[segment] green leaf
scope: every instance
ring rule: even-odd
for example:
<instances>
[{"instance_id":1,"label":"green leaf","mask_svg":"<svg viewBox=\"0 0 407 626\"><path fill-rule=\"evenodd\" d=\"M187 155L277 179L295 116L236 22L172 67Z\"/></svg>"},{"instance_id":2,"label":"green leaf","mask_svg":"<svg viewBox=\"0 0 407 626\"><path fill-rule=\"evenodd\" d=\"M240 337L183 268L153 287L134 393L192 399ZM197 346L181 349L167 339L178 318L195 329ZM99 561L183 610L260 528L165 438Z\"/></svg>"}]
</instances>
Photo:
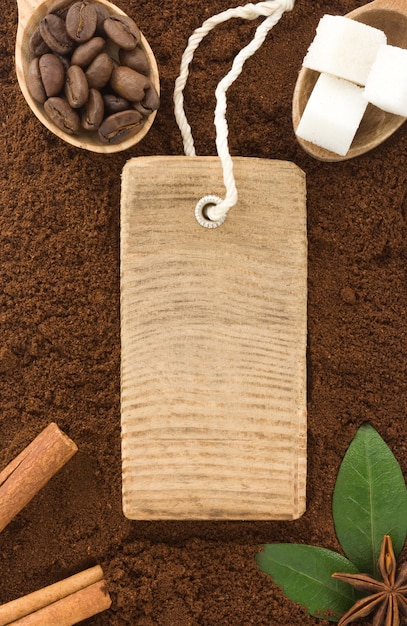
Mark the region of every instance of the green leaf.
<instances>
[{"instance_id":1,"label":"green leaf","mask_svg":"<svg viewBox=\"0 0 407 626\"><path fill-rule=\"evenodd\" d=\"M377 563L383 537L386 533L391 536L396 558L404 545L407 532L407 492L405 482L399 465L390 449L373 427L366 423L361 426L346 452L339 470L333 496L333 514L336 534L346 555L357 567L359 571L377 576Z\"/></svg>"},{"instance_id":2,"label":"green leaf","mask_svg":"<svg viewBox=\"0 0 407 626\"><path fill-rule=\"evenodd\" d=\"M334 572L340 572L357 573L355 566L343 556L326 549L312 546L297 544L266 544L262 552L257 554L256 561L260 570L270 575L275 583L281 587L286 595L292 600L307 608L310 614L320 618L336 621L355 603L359 596L351 586L331 577Z\"/></svg>"}]
</instances>

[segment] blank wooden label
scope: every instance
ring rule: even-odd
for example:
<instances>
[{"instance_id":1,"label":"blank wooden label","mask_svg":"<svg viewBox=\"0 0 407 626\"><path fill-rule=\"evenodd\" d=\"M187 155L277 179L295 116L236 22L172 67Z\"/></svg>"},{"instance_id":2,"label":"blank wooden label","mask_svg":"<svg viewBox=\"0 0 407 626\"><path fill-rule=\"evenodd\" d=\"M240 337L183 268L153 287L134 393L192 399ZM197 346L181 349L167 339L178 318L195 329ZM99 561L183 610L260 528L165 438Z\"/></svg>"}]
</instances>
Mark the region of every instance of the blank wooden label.
<instances>
[{"instance_id":1,"label":"blank wooden label","mask_svg":"<svg viewBox=\"0 0 407 626\"><path fill-rule=\"evenodd\" d=\"M194 216L195 203L205 194L225 195L219 158L213 157L142 157L129 160L122 172L121 223L122 452L124 514L131 519L209 519L276 520L297 518L304 512L306 475L306 300L307 259L305 175L293 163L250 158L234 158L234 171L240 200L217 230L200 227Z\"/></svg>"}]
</instances>

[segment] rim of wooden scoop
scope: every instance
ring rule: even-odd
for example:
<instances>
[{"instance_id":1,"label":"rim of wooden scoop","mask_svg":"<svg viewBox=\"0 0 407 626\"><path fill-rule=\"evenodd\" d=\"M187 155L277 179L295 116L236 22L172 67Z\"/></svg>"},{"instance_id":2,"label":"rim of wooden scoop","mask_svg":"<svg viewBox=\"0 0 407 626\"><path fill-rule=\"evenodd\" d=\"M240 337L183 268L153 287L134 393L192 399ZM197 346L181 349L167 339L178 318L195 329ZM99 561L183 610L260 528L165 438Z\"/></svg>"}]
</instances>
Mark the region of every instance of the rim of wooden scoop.
<instances>
[{"instance_id":1,"label":"rim of wooden scoop","mask_svg":"<svg viewBox=\"0 0 407 626\"><path fill-rule=\"evenodd\" d=\"M334 162L347 160L363 154L378 146L400 128L407 118L386 112L369 103L360 125L347 154L343 156L332 152L296 136L298 142L309 155L321 161ZM384 31L387 37L387 44L407 49L407 0L376 0L347 14L347 17ZM306 105L320 73L307 68L301 67L293 94L292 113L293 130L296 131Z\"/></svg>"},{"instance_id":2,"label":"rim of wooden scoop","mask_svg":"<svg viewBox=\"0 0 407 626\"><path fill-rule=\"evenodd\" d=\"M149 131L155 118L157 111L151 113L138 133L117 144L105 144L98 138L97 133L91 133L84 130L72 135L66 133L57 127L45 114L43 105L35 101L28 90L25 78L29 64L33 57L28 45L31 34L37 27L39 22L48 12L51 5L55 3L55 0L45 0L39 4L37 0L17 0L18 8L18 24L15 51L15 66L18 82L23 95L32 111L45 127L57 136L69 144L90 151L105 154L111 154L126 150L140 142ZM159 95L160 90L158 66L150 45L142 33L140 44L147 57L150 69L149 76ZM113 12L120 15L126 15L121 9L107 0L96 0L106 6Z\"/></svg>"}]
</instances>

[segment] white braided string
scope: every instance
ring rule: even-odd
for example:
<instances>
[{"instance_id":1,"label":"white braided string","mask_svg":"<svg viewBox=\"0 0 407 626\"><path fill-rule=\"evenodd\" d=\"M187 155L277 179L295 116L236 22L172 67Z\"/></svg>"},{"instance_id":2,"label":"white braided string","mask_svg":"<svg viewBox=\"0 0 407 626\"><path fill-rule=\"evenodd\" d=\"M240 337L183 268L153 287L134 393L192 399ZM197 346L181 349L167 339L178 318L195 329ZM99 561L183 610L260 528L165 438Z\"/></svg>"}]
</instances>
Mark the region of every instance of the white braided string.
<instances>
[{"instance_id":1,"label":"white braided string","mask_svg":"<svg viewBox=\"0 0 407 626\"><path fill-rule=\"evenodd\" d=\"M245 61L253 55L262 45L269 31L280 19L285 11L293 10L295 0L268 0L256 4L248 4L244 6L232 8L211 17L204 22L200 28L196 29L189 39L187 47L181 59L180 73L175 83L174 94L174 111L176 120L181 132L185 155L190 156L196 156L191 129L185 114L183 93L189 74L189 66L193 58L195 51L204 37L218 25L232 18L238 18L253 20L261 16L266 18L258 27L251 42L241 50L235 58L230 71L219 83L216 90L216 104L214 121L216 130L216 144L218 155L221 161L223 172L223 179L226 191L225 198L215 205L208 207L206 214L211 221L222 221L229 209L237 203L238 196L233 171L233 164L228 147L228 128L226 118L226 93L228 89L241 73Z\"/></svg>"}]
</instances>

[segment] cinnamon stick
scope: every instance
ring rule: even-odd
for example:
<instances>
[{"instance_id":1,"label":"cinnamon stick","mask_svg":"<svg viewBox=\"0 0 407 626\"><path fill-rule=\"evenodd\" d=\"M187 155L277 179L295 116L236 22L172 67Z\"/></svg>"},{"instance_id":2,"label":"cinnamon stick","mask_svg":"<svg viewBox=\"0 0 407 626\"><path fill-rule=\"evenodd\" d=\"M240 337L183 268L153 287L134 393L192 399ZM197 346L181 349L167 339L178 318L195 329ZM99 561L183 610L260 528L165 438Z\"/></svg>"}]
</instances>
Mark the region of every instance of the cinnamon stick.
<instances>
[{"instance_id":1,"label":"cinnamon stick","mask_svg":"<svg viewBox=\"0 0 407 626\"><path fill-rule=\"evenodd\" d=\"M105 581L101 580L88 586L53 603L39 610L13 622L9 622L9 626L71 626L110 608L111 604L111 599L107 590Z\"/></svg>"},{"instance_id":2,"label":"cinnamon stick","mask_svg":"<svg viewBox=\"0 0 407 626\"><path fill-rule=\"evenodd\" d=\"M0 533L7 525L50 479L77 451L77 446L66 434L61 431L55 423L50 423L0 474Z\"/></svg>"},{"instance_id":3,"label":"cinnamon stick","mask_svg":"<svg viewBox=\"0 0 407 626\"><path fill-rule=\"evenodd\" d=\"M5 626L42 609L47 606L88 587L103 579L103 569L98 565L80 572L65 579L22 597L18 598L0 606L0 626Z\"/></svg>"}]
</instances>

